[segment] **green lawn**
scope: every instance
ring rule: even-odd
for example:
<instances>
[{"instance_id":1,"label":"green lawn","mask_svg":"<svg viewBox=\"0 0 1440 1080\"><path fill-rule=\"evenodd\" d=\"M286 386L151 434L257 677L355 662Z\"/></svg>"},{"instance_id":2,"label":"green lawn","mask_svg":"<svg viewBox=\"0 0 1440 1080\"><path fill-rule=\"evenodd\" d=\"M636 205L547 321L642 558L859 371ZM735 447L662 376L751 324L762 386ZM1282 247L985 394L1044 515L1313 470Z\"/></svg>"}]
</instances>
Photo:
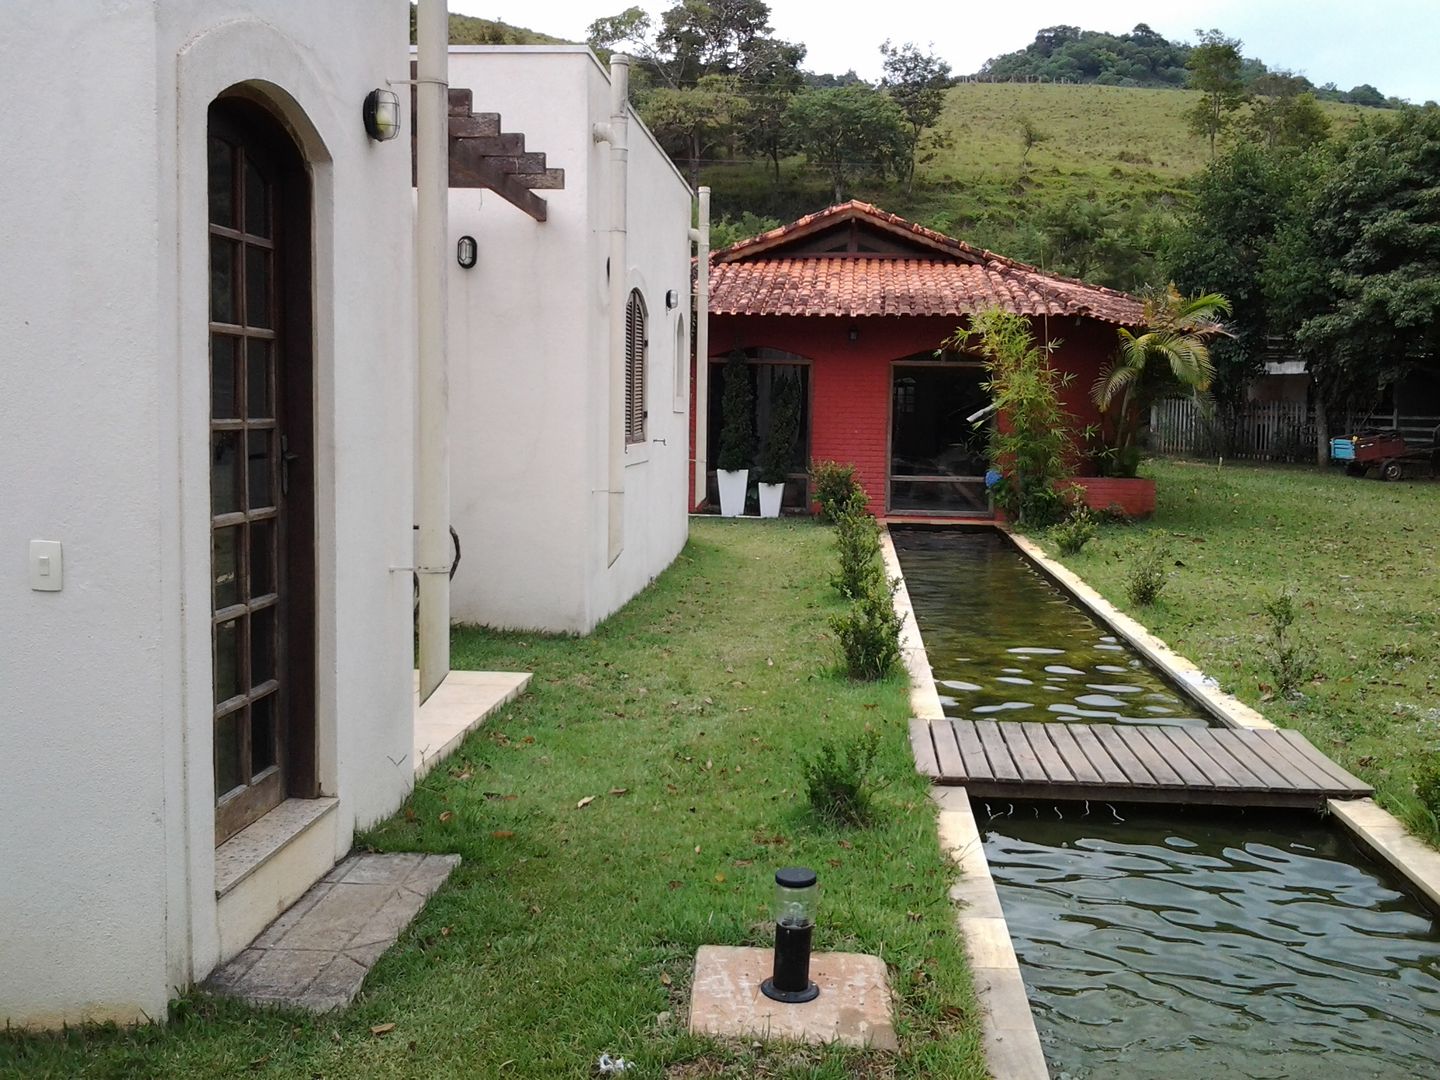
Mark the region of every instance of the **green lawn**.
<instances>
[{"instance_id":1,"label":"green lawn","mask_svg":"<svg viewBox=\"0 0 1440 1080\"><path fill-rule=\"evenodd\" d=\"M1390 484L1347 477L1335 471L1154 461L1148 469L1158 482L1159 511L1147 524L1108 527L1079 554L1062 560L1105 595L1219 680L1222 686L1278 724L1300 730L1323 751L1376 786L1378 800L1433 843L1440 843L1440 822L1415 799L1410 772L1421 754L1440 752L1440 482L1414 481ZM1295 625L1314 656L1299 697L1291 699L1276 694L1262 601L1292 587L1301 611ZM1157 606L1137 610L1127 601L1124 582L1138 551L1154 537L1161 537L1170 550L1168 583Z\"/></svg>"},{"instance_id":2,"label":"green lawn","mask_svg":"<svg viewBox=\"0 0 1440 1080\"><path fill-rule=\"evenodd\" d=\"M372 975L358 1003L342 1015L319 1018L259 1011L191 994L177 1005L168 1028L73 1033L64 1038L0 1036L0 1074L65 1077L205 1076L342 1077L586 1077L603 1050L640 1064L625 1076L984 1077L972 991L947 892L953 869L937 847L934 810L909 758L905 682L855 686L839 676L827 618L840 607L829 586L831 531L809 523L696 521L683 556L654 585L586 640L462 630L455 635L456 667L532 670L531 691L475 735L419 789L401 812L362 839L377 850L460 851L465 862ZM897 997L901 1055L719 1044L683 1033L692 959L700 944L769 944L766 916L774 868L796 862L817 868L823 889L817 949L874 952L886 960ZM864 831L837 831L813 819L801 790L801 755L821 737L860 733L868 724L882 731L880 821Z\"/></svg>"}]
</instances>

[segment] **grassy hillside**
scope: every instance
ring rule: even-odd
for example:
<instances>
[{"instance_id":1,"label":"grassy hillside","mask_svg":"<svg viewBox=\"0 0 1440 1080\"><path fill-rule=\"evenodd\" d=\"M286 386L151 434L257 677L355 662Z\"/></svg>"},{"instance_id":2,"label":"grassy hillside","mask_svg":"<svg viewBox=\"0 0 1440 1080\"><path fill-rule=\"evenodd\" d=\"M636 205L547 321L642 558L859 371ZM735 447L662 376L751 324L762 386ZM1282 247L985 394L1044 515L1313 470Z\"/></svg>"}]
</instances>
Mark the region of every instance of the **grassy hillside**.
<instances>
[{"instance_id":1,"label":"grassy hillside","mask_svg":"<svg viewBox=\"0 0 1440 1080\"><path fill-rule=\"evenodd\" d=\"M452 45L491 45L568 44L565 39L510 25L503 22L456 14L449 14L449 40ZM415 26L416 8L412 2L410 10L410 42L415 43Z\"/></svg>"},{"instance_id":2,"label":"grassy hillside","mask_svg":"<svg viewBox=\"0 0 1440 1080\"><path fill-rule=\"evenodd\" d=\"M1146 278L1143 253L1151 247L1158 221L1185 200L1184 181L1208 163L1208 144L1188 132L1184 114L1198 96L1192 91L1080 85L965 83L951 89L939 129L949 143L919 170L914 192L872 180L857 183L851 195L1013 257L1130 288ZM798 157L785 162L778 185L758 163L713 163L702 175L714 191L715 214L735 217L744 212L785 221L828 204L832 196L825 177L812 173ZM1337 130L1376 110L1325 102L1322 107ZM1028 168L1021 170L1020 118L1028 117L1045 137L1030 153Z\"/></svg>"}]
</instances>

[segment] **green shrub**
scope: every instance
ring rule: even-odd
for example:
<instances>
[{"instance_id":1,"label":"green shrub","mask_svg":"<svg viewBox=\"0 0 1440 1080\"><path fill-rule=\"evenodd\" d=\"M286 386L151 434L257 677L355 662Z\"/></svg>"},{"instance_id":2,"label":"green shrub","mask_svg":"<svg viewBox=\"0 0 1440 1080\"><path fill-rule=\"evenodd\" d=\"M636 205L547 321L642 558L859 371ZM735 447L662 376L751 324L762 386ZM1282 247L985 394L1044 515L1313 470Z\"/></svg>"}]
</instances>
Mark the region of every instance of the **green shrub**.
<instances>
[{"instance_id":1,"label":"green shrub","mask_svg":"<svg viewBox=\"0 0 1440 1080\"><path fill-rule=\"evenodd\" d=\"M1440 821L1440 752L1431 750L1423 753L1414 767L1413 774L1416 795L1426 809Z\"/></svg>"},{"instance_id":2,"label":"green shrub","mask_svg":"<svg viewBox=\"0 0 1440 1080\"><path fill-rule=\"evenodd\" d=\"M1088 509L1082 506L1065 521L1051 528L1050 535L1062 555L1073 555L1079 553L1087 543L1098 535L1098 526L1095 518Z\"/></svg>"},{"instance_id":3,"label":"green shrub","mask_svg":"<svg viewBox=\"0 0 1440 1080\"><path fill-rule=\"evenodd\" d=\"M752 465L754 449L754 397L747 358L743 350L737 349L731 352L723 369L724 381L721 406L722 423L716 465L719 470L734 471L749 469Z\"/></svg>"},{"instance_id":4,"label":"green shrub","mask_svg":"<svg viewBox=\"0 0 1440 1080\"><path fill-rule=\"evenodd\" d=\"M832 461L813 461L810 470L810 480L813 499L819 504L821 521L834 522L841 506L850 501L855 493L863 491L855 475L856 470L854 464L845 464Z\"/></svg>"},{"instance_id":5,"label":"green shrub","mask_svg":"<svg viewBox=\"0 0 1440 1080\"><path fill-rule=\"evenodd\" d=\"M865 497L863 491L856 490L836 510L836 544L839 561L838 571L831 582L841 594L850 599L859 599L872 585L883 577L878 523L865 508Z\"/></svg>"},{"instance_id":6,"label":"green shrub","mask_svg":"<svg viewBox=\"0 0 1440 1080\"><path fill-rule=\"evenodd\" d=\"M801 401L799 376L782 375L778 377L772 391L769 426L760 456L758 477L759 483L780 484L786 481L799 428Z\"/></svg>"},{"instance_id":7,"label":"green shrub","mask_svg":"<svg viewBox=\"0 0 1440 1080\"><path fill-rule=\"evenodd\" d=\"M1154 541L1142 550L1130 569L1126 584L1127 595L1131 604L1137 606L1151 606L1158 600L1167 580L1166 564L1170 556L1167 547L1159 541Z\"/></svg>"},{"instance_id":8,"label":"green shrub","mask_svg":"<svg viewBox=\"0 0 1440 1080\"><path fill-rule=\"evenodd\" d=\"M817 815L832 825L859 827L872 822L874 814L874 795L878 787L873 767L879 750L879 732L867 727L863 733L847 740L827 739L821 743L815 755L804 761L804 782L810 806Z\"/></svg>"},{"instance_id":9,"label":"green shrub","mask_svg":"<svg viewBox=\"0 0 1440 1080\"><path fill-rule=\"evenodd\" d=\"M1286 589L1265 601L1262 606L1269 626L1268 659L1276 691L1282 697L1295 697L1313 665L1313 658L1307 645L1299 634L1290 630L1296 619L1295 595L1292 590Z\"/></svg>"},{"instance_id":10,"label":"green shrub","mask_svg":"<svg viewBox=\"0 0 1440 1080\"><path fill-rule=\"evenodd\" d=\"M900 638L901 620L894 610L893 597L899 585L898 579L887 581L878 573L862 594L855 598L846 612L831 619L831 626L837 635L847 671L852 679L872 681L886 677L900 661Z\"/></svg>"}]
</instances>

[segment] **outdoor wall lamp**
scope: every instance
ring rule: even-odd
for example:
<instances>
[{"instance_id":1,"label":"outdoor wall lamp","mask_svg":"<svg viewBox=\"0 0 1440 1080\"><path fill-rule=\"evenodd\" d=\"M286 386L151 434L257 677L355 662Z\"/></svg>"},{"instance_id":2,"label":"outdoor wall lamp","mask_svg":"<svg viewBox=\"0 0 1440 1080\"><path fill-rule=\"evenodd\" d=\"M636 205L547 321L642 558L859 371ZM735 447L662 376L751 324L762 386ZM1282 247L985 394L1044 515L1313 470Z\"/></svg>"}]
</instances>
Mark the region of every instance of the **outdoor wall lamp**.
<instances>
[{"instance_id":1,"label":"outdoor wall lamp","mask_svg":"<svg viewBox=\"0 0 1440 1080\"><path fill-rule=\"evenodd\" d=\"M388 141L399 135L401 124L399 98L393 91L377 88L369 92L364 101L363 110L364 125L368 136L374 141Z\"/></svg>"},{"instance_id":2,"label":"outdoor wall lamp","mask_svg":"<svg viewBox=\"0 0 1440 1080\"><path fill-rule=\"evenodd\" d=\"M476 264L478 256L478 246L474 236L464 235L458 239L456 250L456 256L459 266L467 270L473 268Z\"/></svg>"},{"instance_id":3,"label":"outdoor wall lamp","mask_svg":"<svg viewBox=\"0 0 1440 1080\"><path fill-rule=\"evenodd\" d=\"M809 978L812 939L818 905L818 885L815 871L802 867L791 867L778 870L775 875L776 886L772 912L776 923L773 975L761 983L761 990L768 998L785 1003L803 1003L815 999L819 993L818 987Z\"/></svg>"},{"instance_id":4,"label":"outdoor wall lamp","mask_svg":"<svg viewBox=\"0 0 1440 1080\"><path fill-rule=\"evenodd\" d=\"M672 310L679 305L679 295L677 290L671 289L666 292L665 300L667 310Z\"/></svg>"}]
</instances>

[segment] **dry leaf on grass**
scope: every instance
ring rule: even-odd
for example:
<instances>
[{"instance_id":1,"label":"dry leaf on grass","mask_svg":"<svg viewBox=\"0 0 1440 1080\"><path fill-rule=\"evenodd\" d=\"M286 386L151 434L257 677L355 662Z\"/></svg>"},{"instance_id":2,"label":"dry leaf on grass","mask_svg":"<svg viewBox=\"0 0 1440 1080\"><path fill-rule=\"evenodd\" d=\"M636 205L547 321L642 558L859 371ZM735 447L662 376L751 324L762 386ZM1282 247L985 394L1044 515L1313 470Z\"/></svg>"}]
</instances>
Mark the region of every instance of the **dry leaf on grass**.
<instances>
[{"instance_id":1,"label":"dry leaf on grass","mask_svg":"<svg viewBox=\"0 0 1440 1080\"><path fill-rule=\"evenodd\" d=\"M439 821L442 823L447 823L454 818L454 812L451 810L446 810L439 815Z\"/></svg>"},{"instance_id":2,"label":"dry leaf on grass","mask_svg":"<svg viewBox=\"0 0 1440 1080\"><path fill-rule=\"evenodd\" d=\"M392 1022L373 1026L370 1029L371 1034L375 1036L383 1036L391 1032L396 1028L396 1024Z\"/></svg>"},{"instance_id":3,"label":"dry leaf on grass","mask_svg":"<svg viewBox=\"0 0 1440 1080\"><path fill-rule=\"evenodd\" d=\"M628 789L623 787L616 787L609 790L608 794L615 796L623 795L627 793Z\"/></svg>"},{"instance_id":4,"label":"dry leaf on grass","mask_svg":"<svg viewBox=\"0 0 1440 1080\"><path fill-rule=\"evenodd\" d=\"M588 796L581 799L576 805L577 809L583 808L589 805L594 800L595 796Z\"/></svg>"},{"instance_id":5,"label":"dry leaf on grass","mask_svg":"<svg viewBox=\"0 0 1440 1080\"><path fill-rule=\"evenodd\" d=\"M667 973L662 973L660 976L660 980L661 984L668 987L668 986L672 985L672 977Z\"/></svg>"}]
</instances>

